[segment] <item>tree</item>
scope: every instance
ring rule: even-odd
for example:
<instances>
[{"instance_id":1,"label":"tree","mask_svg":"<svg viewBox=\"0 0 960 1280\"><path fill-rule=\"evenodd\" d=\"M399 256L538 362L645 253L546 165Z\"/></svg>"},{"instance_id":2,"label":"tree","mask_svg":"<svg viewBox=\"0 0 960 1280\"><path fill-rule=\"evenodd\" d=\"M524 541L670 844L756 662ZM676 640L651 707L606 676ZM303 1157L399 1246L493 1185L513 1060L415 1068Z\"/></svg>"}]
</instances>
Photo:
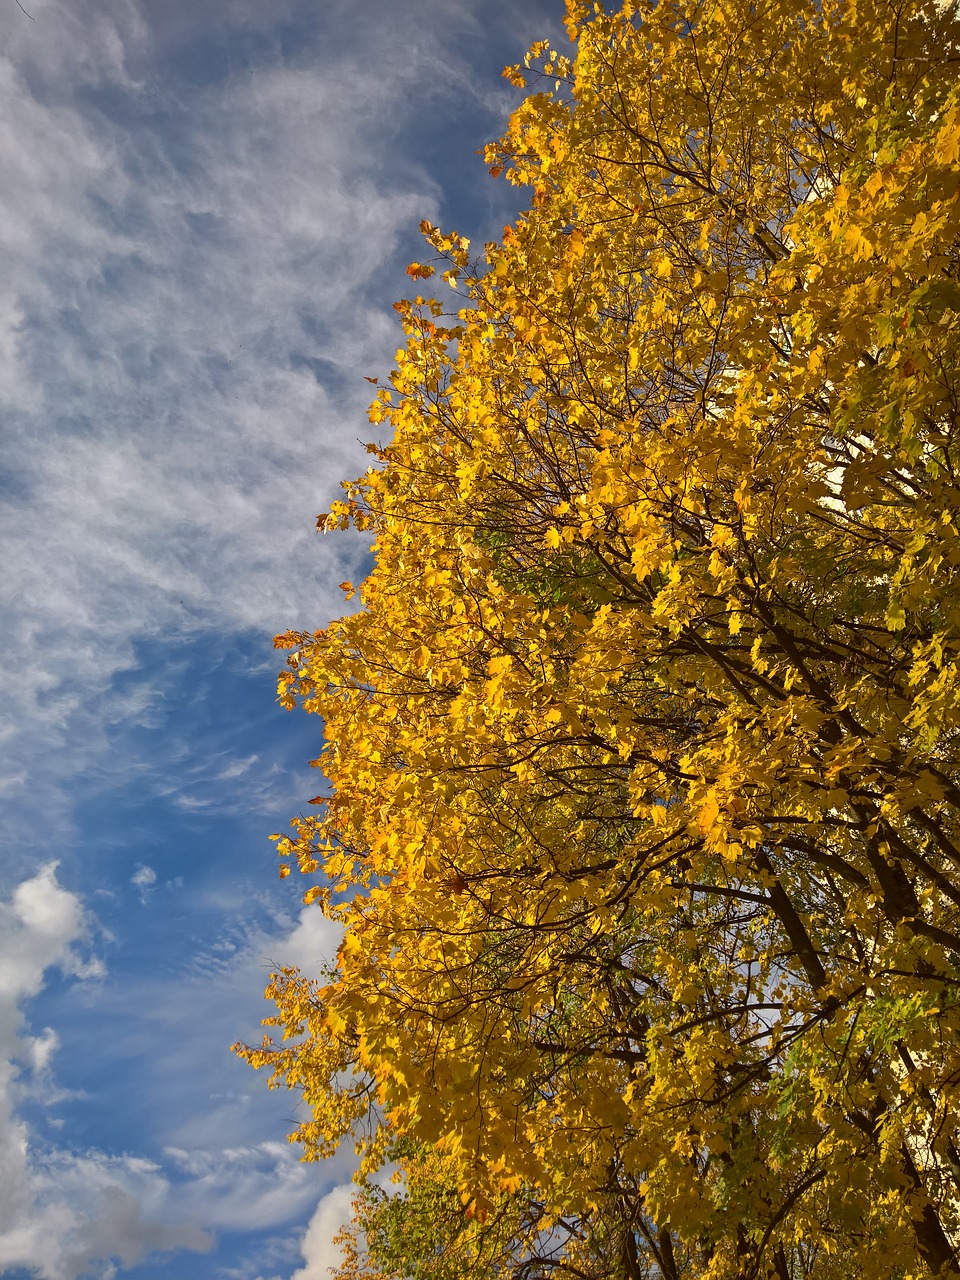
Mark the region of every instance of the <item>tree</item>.
<instances>
[{"instance_id":1,"label":"tree","mask_svg":"<svg viewBox=\"0 0 960 1280\"><path fill-rule=\"evenodd\" d=\"M469 1222L503 1227L484 1274L536 1277L960 1277L960 32L952 11L930 3L852 0L627 0L618 12L567 0L575 59L538 44L511 79L539 81L487 157L493 170L530 189L530 208L476 264L468 243L424 224L444 280L460 295L459 311L428 297L398 304L409 340L370 414L393 434L373 466L320 521L372 531L375 570L360 589L362 608L315 634L289 633L281 700L323 716L330 797L279 839L280 854L320 879L308 893L346 932L334 968L317 980L285 970L268 989L287 1043L268 1041L244 1054L302 1093L311 1117L293 1135L319 1158L351 1134L364 1154L363 1177L377 1169L398 1140L440 1160ZM423 1171L403 1159L409 1211ZM412 264L413 278L430 279L431 264Z\"/></svg>"}]
</instances>

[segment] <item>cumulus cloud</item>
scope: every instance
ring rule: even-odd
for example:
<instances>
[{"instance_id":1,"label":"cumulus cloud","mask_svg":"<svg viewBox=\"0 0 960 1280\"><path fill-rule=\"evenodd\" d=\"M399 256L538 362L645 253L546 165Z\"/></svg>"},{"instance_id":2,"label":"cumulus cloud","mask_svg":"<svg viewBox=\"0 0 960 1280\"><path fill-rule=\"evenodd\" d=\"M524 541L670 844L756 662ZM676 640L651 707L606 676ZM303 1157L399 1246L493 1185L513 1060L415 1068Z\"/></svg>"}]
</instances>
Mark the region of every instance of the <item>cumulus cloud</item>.
<instances>
[{"instance_id":1,"label":"cumulus cloud","mask_svg":"<svg viewBox=\"0 0 960 1280\"><path fill-rule=\"evenodd\" d=\"M104 976L99 962L84 955L89 923L79 898L59 884L53 863L17 887L9 902L0 904L0 1270L25 1267L41 1280L74 1280L93 1269L105 1279L155 1253L178 1250L205 1252L213 1246L215 1232L267 1230L298 1219L316 1202L318 1173L282 1140L231 1144L228 1137L243 1133L249 1095L212 1095L195 1098L202 1115L188 1114L175 1135L184 1145L170 1144L158 1159L60 1149L32 1139L21 1113L26 1098L39 1096L59 1042L52 1027L33 1034L23 1017L23 1005L38 994L52 969L82 981ZM179 1054L173 1054L167 1068L175 1085L197 1072L214 1082L219 1079L215 1062L204 1061L212 1046L200 1040L200 1028L223 1025L216 1057L224 1052L227 1035L239 1025L269 956L312 969L334 952L340 933L313 908L271 935L256 929L227 949L224 963L186 975L180 983L122 993L121 999L132 1006L147 1000L174 1028L186 1006L197 1014L195 1028L182 1032ZM320 1256L317 1242L343 1197L323 1198L309 1232L309 1258ZM326 1181L349 1168L351 1157L345 1154L328 1165Z\"/></svg>"},{"instance_id":2,"label":"cumulus cloud","mask_svg":"<svg viewBox=\"0 0 960 1280\"><path fill-rule=\"evenodd\" d=\"M214 1245L214 1236L188 1220L171 1224L163 1221L170 1195L170 1183L156 1164L142 1159L58 1152L32 1161L29 1172L30 1211L21 1213L15 1223L0 1235L0 1268L24 1267L41 1280L75 1280L95 1269L100 1280L111 1280L119 1265L127 1269L151 1254L179 1250L206 1252Z\"/></svg>"},{"instance_id":3,"label":"cumulus cloud","mask_svg":"<svg viewBox=\"0 0 960 1280\"><path fill-rule=\"evenodd\" d=\"M26 1031L21 1005L40 991L47 969L59 965L75 969L80 965L72 946L84 935L83 913L79 901L57 885L53 863L30 880L20 884L9 903L0 903L0 1171L0 1239L15 1230L32 1203L27 1170L26 1127L14 1111L22 1089L20 1064L43 1055L37 1044L48 1036L33 1037Z\"/></svg>"},{"instance_id":4,"label":"cumulus cloud","mask_svg":"<svg viewBox=\"0 0 960 1280\"><path fill-rule=\"evenodd\" d=\"M296 967L306 974L315 974L334 960L342 935L342 928L339 923L325 918L316 906L303 908L292 930L275 945L275 951L271 951L271 960L281 965Z\"/></svg>"},{"instance_id":5,"label":"cumulus cloud","mask_svg":"<svg viewBox=\"0 0 960 1280\"><path fill-rule=\"evenodd\" d=\"M84 958L79 946L87 937L87 920L79 898L59 884L54 863L18 885L9 902L0 902L0 1270L22 1266L44 1280L73 1280L99 1261L104 1277L113 1273L112 1257L129 1266L155 1250L210 1248L212 1237L187 1221L169 1226L152 1215L170 1189L157 1167L148 1161L52 1151L31 1145L28 1129L18 1110L48 1069L59 1040L51 1027L31 1035L22 1012L24 1003L38 994L51 968L81 980L103 976L102 966L94 959Z\"/></svg>"},{"instance_id":6,"label":"cumulus cloud","mask_svg":"<svg viewBox=\"0 0 960 1280\"><path fill-rule=\"evenodd\" d=\"M336 1235L352 1218L352 1200L356 1188L350 1183L337 1185L321 1199L311 1218L301 1244L304 1266L295 1271L291 1280L329 1280L331 1269L337 1267L344 1259L344 1251L335 1241Z\"/></svg>"}]
</instances>

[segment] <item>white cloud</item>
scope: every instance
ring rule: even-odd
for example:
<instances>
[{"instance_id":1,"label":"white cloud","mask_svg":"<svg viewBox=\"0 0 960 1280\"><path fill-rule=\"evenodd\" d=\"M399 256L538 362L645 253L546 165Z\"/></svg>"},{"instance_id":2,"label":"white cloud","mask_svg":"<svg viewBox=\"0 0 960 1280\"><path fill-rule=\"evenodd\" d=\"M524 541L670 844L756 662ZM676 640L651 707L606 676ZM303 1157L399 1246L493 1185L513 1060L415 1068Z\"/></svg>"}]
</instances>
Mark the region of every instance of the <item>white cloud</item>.
<instances>
[{"instance_id":1,"label":"white cloud","mask_svg":"<svg viewBox=\"0 0 960 1280\"><path fill-rule=\"evenodd\" d=\"M329 1280L331 1269L336 1268L344 1259L344 1251L335 1241L336 1235L352 1218L352 1203L356 1188L350 1183L337 1185L321 1199L311 1219L301 1245L305 1265L294 1273L290 1280Z\"/></svg>"},{"instance_id":2,"label":"white cloud","mask_svg":"<svg viewBox=\"0 0 960 1280\"><path fill-rule=\"evenodd\" d=\"M422 216L436 216L436 189L417 165L388 163L389 147L375 139L419 75L429 81L432 54L296 65L269 57L254 72L164 97L150 68L151 33L133 5L45 1L0 62L0 172L7 198L0 227L6 274L0 297L0 396L6 437L0 517L8 643L0 657L0 692L19 731L8 745L12 797L26 814L37 787L75 776L78 750L88 758L103 738L102 710L90 711L117 671L134 663L138 638L317 624L341 607L337 582L355 574L365 543L351 536L319 540L313 518L368 461L356 443L371 431L364 419L370 390L359 375L388 367L397 336L393 315L378 291L383 266ZM111 114L90 103L89 86L118 95L122 106ZM11 845L34 825L25 818Z\"/></svg>"},{"instance_id":3,"label":"white cloud","mask_svg":"<svg viewBox=\"0 0 960 1280\"><path fill-rule=\"evenodd\" d=\"M47 1026L37 1037L24 1037L26 1051L25 1056L34 1077L39 1077L46 1073L54 1056L60 1045L58 1034L51 1028Z\"/></svg>"},{"instance_id":4,"label":"white cloud","mask_svg":"<svg viewBox=\"0 0 960 1280\"><path fill-rule=\"evenodd\" d=\"M254 764L258 761L259 757L257 754L253 754L246 758L235 760L217 774L217 780L221 781L233 779L242 776L247 773Z\"/></svg>"},{"instance_id":5,"label":"white cloud","mask_svg":"<svg viewBox=\"0 0 960 1280\"><path fill-rule=\"evenodd\" d=\"M101 971L95 961L83 962L73 946L87 933L83 909L77 897L60 886L56 878L57 863L50 862L32 877L17 886L9 903L0 902L0 1051L8 1053L19 1034L22 1020L19 1004L38 993L42 986L45 972L55 965L70 974L81 977L98 976Z\"/></svg>"},{"instance_id":6,"label":"white cloud","mask_svg":"<svg viewBox=\"0 0 960 1280\"><path fill-rule=\"evenodd\" d=\"M342 928L339 923L325 918L315 905L301 909L296 924L287 935L278 942L270 954L271 963L298 968L307 975L320 973L321 969L334 960L342 935Z\"/></svg>"},{"instance_id":7,"label":"white cloud","mask_svg":"<svg viewBox=\"0 0 960 1280\"><path fill-rule=\"evenodd\" d=\"M82 955L86 924L79 897L59 885L52 867L33 875L38 850L70 846L70 796L79 779L126 769L188 812L233 802L267 813L290 785L265 758L213 758L205 774L175 768L173 734L146 749L107 751L113 734L165 731L164 675L116 683L117 672L135 668L141 641L206 636L213 648L232 633L319 625L341 606L337 582L357 577L366 546L360 538L316 539L312 518L368 460L359 449L370 390L359 375L388 369L397 337L385 273L421 217L437 218L439 189L409 151L395 145L404 122L431 109L444 85L469 94L469 76L452 51L469 36L472 7L525 25L511 0L451 6L448 0L420 0L415 30L405 7L367 0L368 21L357 22L357 0L221 0L24 0L35 23L10 7L0 57L0 409L4 438L0 479L5 645L0 657L0 791L8 805L0 870L16 888L0 915L0 1270L23 1266L45 1280L72 1280L96 1265L102 1278L158 1250L209 1248L212 1230L278 1229L304 1219L327 1180L349 1176L349 1154L323 1169L299 1164L295 1148L263 1141L263 1080L233 1090L227 1046L262 1014L258 998L270 960L314 971L335 953L340 934L313 909L274 929L248 922L257 905L250 884L231 879L233 937L190 939L197 949L130 987L98 989L96 1012L122 1014L103 1061L135 1065L150 1117L158 1116L155 1160L47 1144L27 1125L25 1108L63 1099L52 1074L69 1026L31 1028L23 1015L52 969L81 981L103 971ZM251 66L171 76L195 43L231 31L262 32L299 14L311 39L286 50L268 34ZM119 807L112 837L151 861L117 875L145 894L167 878L153 828L149 845L131 839ZM320 1264L336 1206L340 1188L322 1201L304 1243L305 1268Z\"/></svg>"},{"instance_id":8,"label":"white cloud","mask_svg":"<svg viewBox=\"0 0 960 1280\"><path fill-rule=\"evenodd\" d=\"M27 1034L21 1009L21 1003L40 992L46 970L52 966L75 967L78 963L72 948L84 935L83 915L79 902L57 884L53 863L19 886L9 903L0 903L0 1172L0 1242L19 1222L32 1203L27 1168L27 1130L14 1111L23 1088L18 1061L29 1061L35 1054L34 1039Z\"/></svg>"},{"instance_id":9,"label":"white cloud","mask_svg":"<svg viewBox=\"0 0 960 1280\"><path fill-rule=\"evenodd\" d=\"M178 1169L189 1176L189 1181L178 1184L176 1196L201 1216L204 1224L218 1230L257 1231L288 1223L306 1211L317 1196L318 1171L300 1161L298 1152L284 1142L267 1141L253 1145L216 1150L168 1148L165 1153Z\"/></svg>"},{"instance_id":10,"label":"white cloud","mask_svg":"<svg viewBox=\"0 0 960 1280\"><path fill-rule=\"evenodd\" d=\"M304 1219L324 1185L349 1175L355 1160L347 1148L321 1167L300 1161L300 1150L281 1140L284 1123L277 1118L276 1140L248 1140L264 1128L258 1117L266 1092L245 1066L229 1058L227 1048L246 1023L256 1027L257 1001L270 963L297 963L313 971L335 952L340 930L313 907L266 933L261 927L234 925L234 936L217 940L175 979L168 974L126 990L111 984L95 988L100 1014L113 1012L124 1031L110 1046L107 1062L118 1057L139 1063L138 1087L151 1106L165 1112L169 1143L154 1159L53 1147L31 1136L18 1108L27 1095L46 1103L60 1100L49 1070L59 1039L52 1027L33 1035L25 1024L21 1005L39 992L51 968L83 979L101 971L77 949L89 932L80 900L59 885L52 865L18 887L9 904L0 904L0 972L7 983L0 994L0 1270L23 1266L42 1280L77 1280L91 1269L103 1280L157 1252L211 1249L215 1233L276 1231ZM158 1035L170 1047L162 1063L148 1062ZM223 1081L241 1079L250 1092L223 1091ZM149 1007L150 1025L136 1013Z\"/></svg>"},{"instance_id":11,"label":"white cloud","mask_svg":"<svg viewBox=\"0 0 960 1280\"><path fill-rule=\"evenodd\" d=\"M131 878L130 883L144 891L154 886L157 880L157 874L154 869L146 865L139 865L135 873Z\"/></svg>"},{"instance_id":12,"label":"white cloud","mask_svg":"<svg viewBox=\"0 0 960 1280\"><path fill-rule=\"evenodd\" d=\"M51 1027L34 1036L26 1026L21 1006L40 991L50 969L82 979L103 975L101 967L78 950L89 932L81 901L58 883L53 863L17 887L9 903L0 903L0 1268L24 1267L43 1280L75 1280L93 1268L104 1279L156 1252L176 1250L206 1251L213 1246L213 1231L255 1231L279 1227L302 1216L316 1200L319 1170L300 1161L299 1152L281 1140L235 1145L228 1140L243 1131L250 1096L232 1095L196 1099L204 1114L187 1118L178 1136L190 1144L168 1146L163 1163L135 1156L59 1150L32 1140L17 1109L28 1094L37 1098L59 1041ZM339 931L314 909L305 909L291 928L268 936L257 930L231 949L224 964L180 985L125 993L131 1004L157 999L159 1016L181 1024L183 1007L194 1008L198 1020L169 1066L181 1085L188 1071L218 1079L204 1059L212 1052L220 1059L227 1044L200 1041L201 1030L220 1022L240 1026L242 1006L254 996L266 951L284 962L316 963L335 946ZM343 1173L352 1156L334 1159L324 1171L327 1179Z\"/></svg>"},{"instance_id":13,"label":"white cloud","mask_svg":"<svg viewBox=\"0 0 960 1280\"><path fill-rule=\"evenodd\" d=\"M145 1161L37 1149L17 1109L47 1073L59 1039L51 1027L34 1036L27 1030L21 1006L40 991L51 968L79 978L103 976L98 962L84 959L77 947L87 936L87 923L80 899L59 884L54 863L18 885L9 902L0 904L0 1270L22 1266L44 1280L73 1280L99 1260L103 1277L112 1273L111 1257L128 1266L157 1249L208 1249L212 1238L187 1220L171 1226L155 1219L151 1211L160 1207L170 1188L156 1166Z\"/></svg>"},{"instance_id":14,"label":"white cloud","mask_svg":"<svg viewBox=\"0 0 960 1280\"><path fill-rule=\"evenodd\" d=\"M127 1157L109 1158L95 1154L83 1155L62 1152L32 1162L30 1189L34 1199L29 1212L21 1214L12 1228L0 1234L0 1268L23 1267L42 1280L73 1280L95 1269L100 1280L108 1280L116 1274L116 1262L127 1268L153 1253L180 1250L207 1252L214 1244L213 1236L188 1220L170 1224L162 1220L170 1197L170 1186L159 1167L150 1162Z\"/></svg>"}]
</instances>

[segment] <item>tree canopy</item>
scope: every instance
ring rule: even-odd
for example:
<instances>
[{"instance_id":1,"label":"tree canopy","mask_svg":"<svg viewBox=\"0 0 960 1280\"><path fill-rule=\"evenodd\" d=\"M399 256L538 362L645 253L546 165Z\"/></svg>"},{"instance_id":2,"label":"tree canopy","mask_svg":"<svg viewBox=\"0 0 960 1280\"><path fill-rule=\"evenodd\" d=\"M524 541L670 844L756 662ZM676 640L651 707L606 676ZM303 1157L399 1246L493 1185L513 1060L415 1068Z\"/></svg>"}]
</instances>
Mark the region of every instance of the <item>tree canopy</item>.
<instances>
[{"instance_id":1,"label":"tree canopy","mask_svg":"<svg viewBox=\"0 0 960 1280\"><path fill-rule=\"evenodd\" d=\"M529 193L529 209L476 259L463 238L424 223L429 258L409 271L442 294L398 303L407 340L370 413L386 432L372 465L320 523L371 531L376 559L356 610L314 634L286 633L281 700L323 717L328 793L279 840L280 855L315 881L306 897L345 927L329 973L273 975L277 1038L243 1052L305 1098L309 1113L294 1135L313 1159L350 1137L364 1156L345 1276L781 1280L960 1276L960 368L960 30L951 9L917 0L626 0L618 10L567 0L570 56L539 43L509 77L530 90L487 162ZM405 1183L394 1197L370 1179L391 1160Z\"/></svg>"}]
</instances>

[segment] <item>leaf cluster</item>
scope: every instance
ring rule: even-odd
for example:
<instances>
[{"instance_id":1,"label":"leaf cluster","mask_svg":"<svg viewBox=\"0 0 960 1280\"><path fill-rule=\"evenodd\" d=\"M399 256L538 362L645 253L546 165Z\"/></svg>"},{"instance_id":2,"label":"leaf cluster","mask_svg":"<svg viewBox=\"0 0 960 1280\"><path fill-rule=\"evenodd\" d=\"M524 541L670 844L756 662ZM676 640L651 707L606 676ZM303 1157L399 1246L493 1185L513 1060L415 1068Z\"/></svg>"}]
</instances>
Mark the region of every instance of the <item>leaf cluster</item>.
<instances>
[{"instance_id":1,"label":"leaf cluster","mask_svg":"<svg viewBox=\"0 0 960 1280\"><path fill-rule=\"evenodd\" d=\"M408 341L370 414L392 432L370 469L320 523L371 530L377 559L357 611L314 634L289 634L281 700L323 716L329 797L278 843L318 883L309 895L346 929L335 967L319 983L286 971L270 987L283 1040L245 1053L310 1104L296 1137L318 1156L349 1134L361 1146L367 1178L393 1153L407 1182L401 1196L361 1195L349 1274L446 1278L448 1274L732 1280L960 1275L960 977L960 439L960 102L957 22L947 8L914 0L627 1L615 12L570 0L571 62L538 44L529 61L538 83L487 160L530 193L530 209L474 262L463 239L424 227L458 311L422 296L399 306Z\"/></svg>"}]
</instances>

